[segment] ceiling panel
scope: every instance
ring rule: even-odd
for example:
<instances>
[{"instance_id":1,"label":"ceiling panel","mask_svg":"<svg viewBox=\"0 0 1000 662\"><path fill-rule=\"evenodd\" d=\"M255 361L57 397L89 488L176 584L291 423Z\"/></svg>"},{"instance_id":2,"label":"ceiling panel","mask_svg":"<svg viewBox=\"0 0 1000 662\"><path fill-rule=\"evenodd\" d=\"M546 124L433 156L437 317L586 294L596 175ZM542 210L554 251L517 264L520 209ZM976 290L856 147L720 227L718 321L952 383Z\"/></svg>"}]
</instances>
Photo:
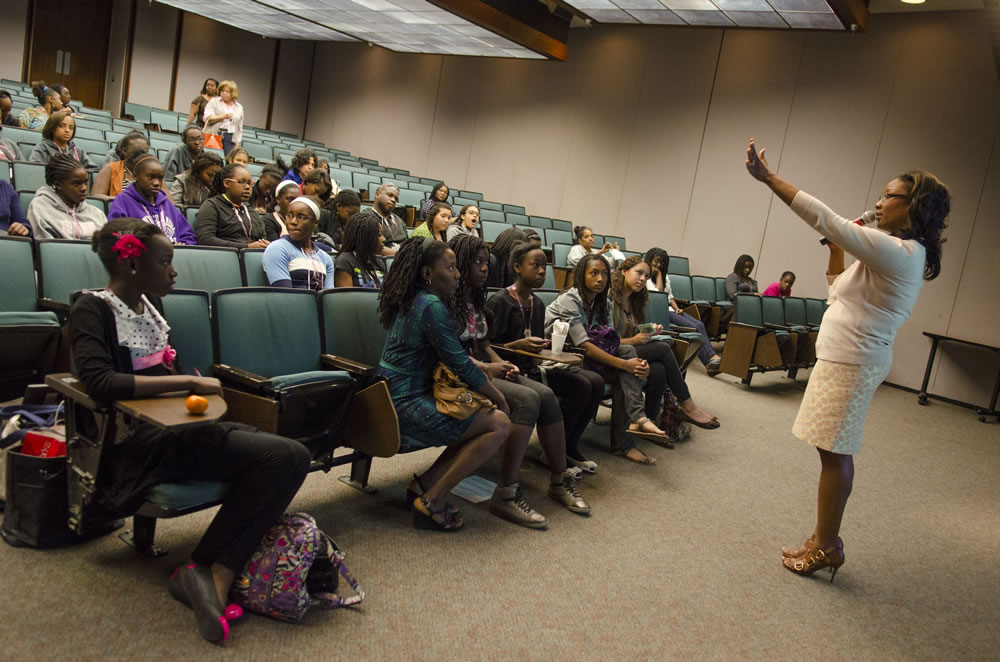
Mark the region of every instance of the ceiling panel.
<instances>
[{"instance_id":1,"label":"ceiling panel","mask_svg":"<svg viewBox=\"0 0 1000 662\"><path fill-rule=\"evenodd\" d=\"M563 0L598 23L629 23L756 28L847 30L826 0Z\"/></svg>"},{"instance_id":2,"label":"ceiling panel","mask_svg":"<svg viewBox=\"0 0 1000 662\"><path fill-rule=\"evenodd\" d=\"M262 36L280 39L304 39L320 41L366 41L397 51L530 59L545 59L545 57L423 0L156 0L163 4L206 17ZM630 0L636 2L657 0ZM615 7L606 0L608 7Z\"/></svg>"}]
</instances>

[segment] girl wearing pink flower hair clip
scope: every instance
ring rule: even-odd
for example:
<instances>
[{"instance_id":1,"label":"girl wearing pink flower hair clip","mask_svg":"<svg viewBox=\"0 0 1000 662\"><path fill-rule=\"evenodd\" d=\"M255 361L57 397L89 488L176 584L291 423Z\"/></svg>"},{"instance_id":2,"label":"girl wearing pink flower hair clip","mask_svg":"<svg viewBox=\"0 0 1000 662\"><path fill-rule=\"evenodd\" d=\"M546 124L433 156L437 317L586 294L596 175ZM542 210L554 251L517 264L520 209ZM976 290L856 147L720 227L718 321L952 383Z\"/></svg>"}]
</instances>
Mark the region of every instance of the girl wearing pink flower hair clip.
<instances>
[{"instance_id":1,"label":"girl wearing pink flower hair clip","mask_svg":"<svg viewBox=\"0 0 1000 662\"><path fill-rule=\"evenodd\" d=\"M167 584L170 595L193 611L196 628L206 640L221 644L229 635L229 622L240 614L225 606L235 574L242 569L266 530L282 515L307 474L311 453L299 442L235 423L215 423L169 431L139 421L126 440L103 451L100 493L123 516L137 511L152 485L190 480L223 481L231 486L220 509L188 560L173 575ZM85 292L71 307L68 324L74 372L91 398L103 403L180 391L207 394L222 393L218 379L182 374L183 359L169 345L170 328L163 316L161 298L171 291L177 274L172 265L174 247L159 227L132 217L112 220L92 235L91 243L110 276L106 289Z\"/></svg>"}]
</instances>

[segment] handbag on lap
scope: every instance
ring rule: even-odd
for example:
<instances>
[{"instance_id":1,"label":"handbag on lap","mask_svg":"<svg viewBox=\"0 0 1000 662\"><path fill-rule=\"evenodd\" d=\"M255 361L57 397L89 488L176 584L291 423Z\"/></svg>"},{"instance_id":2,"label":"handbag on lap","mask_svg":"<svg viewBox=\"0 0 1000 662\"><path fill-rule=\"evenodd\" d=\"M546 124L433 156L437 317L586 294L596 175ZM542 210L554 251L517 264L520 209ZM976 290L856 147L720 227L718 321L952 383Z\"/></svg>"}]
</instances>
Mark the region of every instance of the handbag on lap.
<instances>
[{"instance_id":1,"label":"handbag on lap","mask_svg":"<svg viewBox=\"0 0 1000 662\"><path fill-rule=\"evenodd\" d=\"M438 411L450 417L462 420L468 419L483 408L491 409L497 407L493 402L481 394L473 390L456 376L444 363L438 363L434 372L433 381L433 393Z\"/></svg>"}]
</instances>

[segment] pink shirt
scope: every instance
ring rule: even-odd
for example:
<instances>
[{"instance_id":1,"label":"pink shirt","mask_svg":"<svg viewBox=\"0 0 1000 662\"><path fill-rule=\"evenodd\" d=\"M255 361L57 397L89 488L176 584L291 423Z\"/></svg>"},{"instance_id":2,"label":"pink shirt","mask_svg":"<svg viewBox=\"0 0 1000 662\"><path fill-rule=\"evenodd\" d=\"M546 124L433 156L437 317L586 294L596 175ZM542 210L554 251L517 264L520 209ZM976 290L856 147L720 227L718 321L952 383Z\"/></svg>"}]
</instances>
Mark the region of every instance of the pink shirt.
<instances>
[{"instance_id":1,"label":"pink shirt","mask_svg":"<svg viewBox=\"0 0 1000 662\"><path fill-rule=\"evenodd\" d=\"M776 296L786 297L791 295L791 287L787 293L782 293L780 287L780 282L774 282L767 287L761 294L763 296L767 296L778 297Z\"/></svg>"}]
</instances>

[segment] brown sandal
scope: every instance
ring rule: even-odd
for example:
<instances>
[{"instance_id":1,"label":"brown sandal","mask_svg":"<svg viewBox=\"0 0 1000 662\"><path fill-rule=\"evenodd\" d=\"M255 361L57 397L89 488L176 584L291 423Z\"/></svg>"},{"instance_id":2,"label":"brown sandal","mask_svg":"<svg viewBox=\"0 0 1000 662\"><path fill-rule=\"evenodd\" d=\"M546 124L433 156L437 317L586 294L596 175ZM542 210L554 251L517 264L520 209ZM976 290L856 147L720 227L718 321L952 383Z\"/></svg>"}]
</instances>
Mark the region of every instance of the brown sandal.
<instances>
[{"instance_id":1,"label":"brown sandal","mask_svg":"<svg viewBox=\"0 0 1000 662\"><path fill-rule=\"evenodd\" d=\"M656 459L649 456L636 447L633 447L620 453L625 458L640 465L649 466L653 466L657 464ZM637 458L629 454L634 452L633 451L642 457Z\"/></svg>"}]
</instances>

